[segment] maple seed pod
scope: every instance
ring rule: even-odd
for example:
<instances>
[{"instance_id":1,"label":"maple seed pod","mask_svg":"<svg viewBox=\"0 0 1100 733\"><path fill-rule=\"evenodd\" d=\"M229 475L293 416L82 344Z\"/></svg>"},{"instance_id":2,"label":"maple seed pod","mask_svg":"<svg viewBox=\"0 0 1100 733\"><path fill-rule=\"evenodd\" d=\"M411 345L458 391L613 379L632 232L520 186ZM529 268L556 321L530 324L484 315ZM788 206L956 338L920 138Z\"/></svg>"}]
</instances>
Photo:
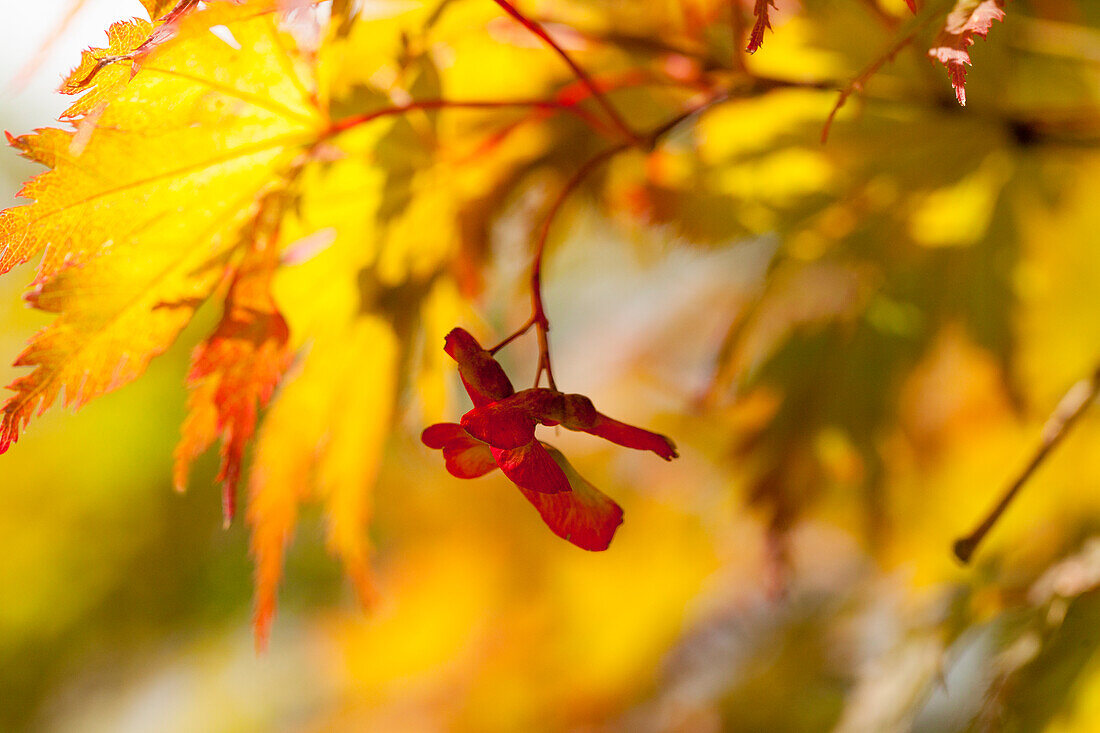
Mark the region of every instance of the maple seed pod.
<instances>
[{"instance_id":1,"label":"maple seed pod","mask_svg":"<svg viewBox=\"0 0 1100 733\"><path fill-rule=\"evenodd\" d=\"M462 328L454 328L445 338L444 351L457 362L461 379L476 407L508 397L514 393L514 388L502 367L488 351L482 348L475 338Z\"/></svg>"},{"instance_id":2,"label":"maple seed pod","mask_svg":"<svg viewBox=\"0 0 1100 733\"><path fill-rule=\"evenodd\" d=\"M540 494L550 494L567 493L571 491L571 486L565 473L539 441L531 440L526 444L514 449L492 448L492 456L506 477L522 489Z\"/></svg>"},{"instance_id":3,"label":"maple seed pod","mask_svg":"<svg viewBox=\"0 0 1100 733\"><path fill-rule=\"evenodd\" d=\"M677 458L679 454L673 442L665 436L615 420L599 413L596 422L592 427L584 431L622 446L634 449L650 451L667 461Z\"/></svg>"},{"instance_id":4,"label":"maple seed pod","mask_svg":"<svg viewBox=\"0 0 1100 733\"><path fill-rule=\"evenodd\" d=\"M485 351L472 335L468 332L461 328L453 328L445 337L444 351L460 364L469 360L475 353Z\"/></svg>"},{"instance_id":5,"label":"maple seed pod","mask_svg":"<svg viewBox=\"0 0 1100 733\"><path fill-rule=\"evenodd\" d=\"M569 394L564 396L564 414L561 422L566 428L577 431L586 431L595 426L599 415L590 399L582 394Z\"/></svg>"},{"instance_id":6,"label":"maple seed pod","mask_svg":"<svg viewBox=\"0 0 1100 733\"><path fill-rule=\"evenodd\" d=\"M461 418L461 425L469 434L493 447L501 449L516 449L533 441L537 421L523 410L510 403L511 398L472 409Z\"/></svg>"}]
</instances>

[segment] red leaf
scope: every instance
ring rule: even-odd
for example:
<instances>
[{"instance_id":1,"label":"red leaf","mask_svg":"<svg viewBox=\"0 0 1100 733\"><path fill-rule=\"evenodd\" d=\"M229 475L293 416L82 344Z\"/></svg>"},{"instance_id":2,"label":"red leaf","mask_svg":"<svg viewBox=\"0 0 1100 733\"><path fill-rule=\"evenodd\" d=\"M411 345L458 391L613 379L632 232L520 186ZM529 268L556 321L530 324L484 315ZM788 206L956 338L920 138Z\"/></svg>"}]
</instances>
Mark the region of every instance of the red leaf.
<instances>
[{"instance_id":1,"label":"red leaf","mask_svg":"<svg viewBox=\"0 0 1100 733\"><path fill-rule=\"evenodd\" d=\"M450 442L466 434L460 425L455 423L438 423L425 428L421 435L421 441L429 448L438 450L444 448Z\"/></svg>"},{"instance_id":2,"label":"red leaf","mask_svg":"<svg viewBox=\"0 0 1100 733\"><path fill-rule=\"evenodd\" d=\"M521 488L521 492L538 510L543 520L554 533L581 548L590 551L602 551L607 549L618 527L623 522L623 513L620 507L577 473L561 453L551 446L545 445L544 450L564 473L571 487L570 491L550 494L531 491Z\"/></svg>"},{"instance_id":3,"label":"red leaf","mask_svg":"<svg viewBox=\"0 0 1100 733\"><path fill-rule=\"evenodd\" d=\"M530 443L534 438L536 423L535 419L525 412L503 402L494 402L479 408L475 408L461 417L461 425L469 434L496 448L505 449L515 449Z\"/></svg>"},{"instance_id":4,"label":"red leaf","mask_svg":"<svg viewBox=\"0 0 1100 733\"><path fill-rule=\"evenodd\" d=\"M928 54L945 66L960 105L965 106L966 102L965 84L966 80L966 66L971 65L971 60L967 49L974 43L975 36L986 37L994 21L1004 21L1003 0L958 0L955 6L946 19L944 28L937 36Z\"/></svg>"},{"instance_id":5,"label":"red leaf","mask_svg":"<svg viewBox=\"0 0 1100 733\"><path fill-rule=\"evenodd\" d=\"M569 483L562 471L539 442L533 439L521 446L511 449L494 448L465 431L461 425L450 423L440 423L428 427L422 432L421 440L427 447L442 450L450 473L459 478L475 478L489 472L499 466L506 477L522 489L538 493L555 493L569 490Z\"/></svg>"}]
</instances>

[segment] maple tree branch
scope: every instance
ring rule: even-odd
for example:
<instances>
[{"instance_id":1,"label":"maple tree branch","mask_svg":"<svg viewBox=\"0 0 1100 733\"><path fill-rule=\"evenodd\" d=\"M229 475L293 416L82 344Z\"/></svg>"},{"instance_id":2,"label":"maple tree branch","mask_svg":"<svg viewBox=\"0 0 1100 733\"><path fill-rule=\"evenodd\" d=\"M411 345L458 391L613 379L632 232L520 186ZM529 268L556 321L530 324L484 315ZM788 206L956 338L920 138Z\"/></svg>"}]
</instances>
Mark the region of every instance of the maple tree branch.
<instances>
[{"instance_id":1,"label":"maple tree branch","mask_svg":"<svg viewBox=\"0 0 1100 733\"><path fill-rule=\"evenodd\" d=\"M516 120L506 127L489 136L478 149L470 153L468 160L476 160L502 141L517 128L527 122L540 121L553 112L562 109L573 113L595 130L610 138L616 137L618 133L601 118L590 114L582 107L577 106L591 97L591 92L578 80L574 80L557 90L553 100L564 106L552 109L537 109L524 119ZM702 91L713 92L713 85L696 82L685 83L681 80L664 78L650 70L638 68L631 68L608 78L600 80L600 84L605 91L650 85L672 85L682 88L698 88Z\"/></svg>"},{"instance_id":2,"label":"maple tree branch","mask_svg":"<svg viewBox=\"0 0 1100 733\"><path fill-rule=\"evenodd\" d=\"M492 0L505 12L552 48L563 60L569 67L576 77L588 88L592 95L619 131L632 143L636 143L640 141L637 135L616 110L588 73L575 62L572 58L546 31L540 23L525 16L508 0Z\"/></svg>"},{"instance_id":3,"label":"maple tree branch","mask_svg":"<svg viewBox=\"0 0 1100 733\"><path fill-rule=\"evenodd\" d=\"M398 115L420 110L457 109L475 110L521 108L561 111L577 116L598 132L603 132L603 124L570 101L542 100L467 100L427 99L383 108L359 115L355 115L333 121L324 133L323 138L331 137L355 127L384 117Z\"/></svg>"},{"instance_id":4,"label":"maple tree branch","mask_svg":"<svg viewBox=\"0 0 1100 733\"><path fill-rule=\"evenodd\" d=\"M566 200L592 173L616 155L635 147L635 142L625 142L605 149L591 157L577 169L561 190L548 210L536 240L531 273L532 314L529 324L503 342L502 346L529 328L532 323L535 327L539 346L539 361L534 384L537 388L544 370L551 389L557 390L552 370L547 336L550 326L545 310L542 294L542 268L546 245L553 223ZM723 91L712 96L704 102L680 113L640 138L638 143L643 150L650 151L667 134L681 123L714 105L729 98L728 92Z\"/></svg>"},{"instance_id":5,"label":"maple tree branch","mask_svg":"<svg viewBox=\"0 0 1100 733\"><path fill-rule=\"evenodd\" d=\"M547 333L550 327L545 312L541 288L542 282L541 277L545 248L552 225L559 211L572 192L594 171L604 163L617 154L633 147L633 143L622 143L605 149L587 160L573 175L565 185L551 205L541 227L536 241L531 274L532 312L531 321L535 326L539 344L539 362L534 387L538 386L542 373L546 371L549 387L556 390L550 359Z\"/></svg>"},{"instance_id":6,"label":"maple tree branch","mask_svg":"<svg viewBox=\"0 0 1100 733\"><path fill-rule=\"evenodd\" d=\"M540 353L535 382L537 387L544 370L551 388L556 390L550 359L547 335L549 324L542 297L541 278L543 257L551 226L566 199L598 167L619 153L637 146L644 150L651 150L662 137L686 119L729 97L729 92L725 90L712 95L708 100L677 115L643 136L632 133L630 140L605 149L588 160L571 177L550 207L537 239L531 273L532 315L526 323L489 351L493 354L532 328L536 328ZM591 119L571 101L537 100L471 100L461 101L441 99L415 101L333 121L320 137L319 141L374 120L413 111L450 108L459 109L495 109L525 107L538 109L564 111L576 114L591 124ZM589 91L598 97L599 91L589 87Z\"/></svg>"},{"instance_id":7,"label":"maple tree branch","mask_svg":"<svg viewBox=\"0 0 1100 733\"><path fill-rule=\"evenodd\" d=\"M502 341L488 350L491 355L495 355L500 350L514 340L527 332L536 322L534 317L532 316L517 330L507 337Z\"/></svg>"},{"instance_id":8,"label":"maple tree branch","mask_svg":"<svg viewBox=\"0 0 1100 733\"><path fill-rule=\"evenodd\" d=\"M955 556L964 563L968 562L980 543L996 523L1025 484L1053 450L1065 437L1094 400L1100 390L1100 366L1096 366L1091 376L1078 382L1065 394L1043 427L1040 436L1040 444L1025 467L1010 484L998 502L973 531L955 542L953 548Z\"/></svg>"}]
</instances>

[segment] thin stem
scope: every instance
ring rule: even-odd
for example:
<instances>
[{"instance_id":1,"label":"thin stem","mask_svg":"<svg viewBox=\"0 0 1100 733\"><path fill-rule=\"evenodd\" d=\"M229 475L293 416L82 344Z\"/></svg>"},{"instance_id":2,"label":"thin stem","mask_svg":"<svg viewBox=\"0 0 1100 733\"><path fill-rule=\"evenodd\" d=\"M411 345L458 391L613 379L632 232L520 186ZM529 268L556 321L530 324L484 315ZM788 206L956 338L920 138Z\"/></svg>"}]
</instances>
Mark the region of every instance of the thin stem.
<instances>
[{"instance_id":1,"label":"thin stem","mask_svg":"<svg viewBox=\"0 0 1100 733\"><path fill-rule=\"evenodd\" d=\"M585 85L619 131L634 144L639 141L637 134L631 129L591 78L545 30L542 25L524 15L508 0L493 0L497 5L518 22L551 47L563 60L569 67L577 78Z\"/></svg>"},{"instance_id":2,"label":"thin stem","mask_svg":"<svg viewBox=\"0 0 1100 733\"><path fill-rule=\"evenodd\" d=\"M171 23L194 8L198 4L198 0L181 0L178 4L163 17L163 23ZM156 17L151 19L156 22Z\"/></svg>"},{"instance_id":3,"label":"thin stem","mask_svg":"<svg viewBox=\"0 0 1100 733\"><path fill-rule=\"evenodd\" d=\"M616 155L634 147L635 142L625 142L605 149L588 159L569 179L547 211L535 243L531 275L532 313L530 321L536 328L540 352L534 386L537 387L545 370L550 388L556 390L550 358L547 334L550 328L542 296L542 267L546 246L553 223L566 200L594 171ZM677 115L651 131L639 140L644 150L652 150L660 139L685 120L728 98L728 92L722 92L714 95L706 101Z\"/></svg>"},{"instance_id":4,"label":"thin stem","mask_svg":"<svg viewBox=\"0 0 1100 733\"><path fill-rule=\"evenodd\" d=\"M540 353L539 364L534 384L536 388L544 370L551 388L556 389L551 366L547 336L549 325L542 298L541 277L545 248L552 225L559 211L571 193L598 167L615 155L632 147L633 143L622 143L601 151L584 163L567 182L551 205L544 220L536 241L531 274L532 314L531 320L537 330Z\"/></svg>"},{"instance_id":5,"label":"thin stem","mask_svg":"<svg viewBox=\"0 0 1100 733\"><path fill-rule=\"evenodd\" d=\"M534 383L537 388L544 370L547 376L548 385L551 390L557 391L557 389L550 362L549 348L547 334L549 328L548 324L545 326L539 326L536 331L540 353L539 359L539 363Z\"/></svg>"},{"instance_id":6,"label":"thin stem","mask_svg":"<svg viewBox=\"0 0 1100 733\"><path fill-rule=\"evenodd\" d=\"M1008 487L1002 497L985 518L972 532L954 543L954 554L964 563L968 562L976 549L1033 474L1053 450L1064 438L1095 398L1100 387L1100 367L1098 365L1091 377L1081 380L1072 387L1061 400L1042 429L1039 446L1024 469Z\"/></svg>"},{"instance_id":7,"label":"thin stem","mask_svg":"<svg viewBox=\"0 0 1100 733\"><path fill-rule=\"evenodd\" d=\"M516 108L530 108L544 110L556 110L572 114L583 120L599 132L603 128L601 124L582 109L568 102L549 100L465 100L427 99L375 110L371 112L352 116L333 121L325 132L323 137L330 137L355 127L383 117L403 114L418 110L457 109L478 110Z\"/></svg>"},{"instance_id":8,"label":"thin stem","mask_svg":"<svg viewBox=\"0 0 1100 733\"><path fill-rule=\"evenodd\" d=\"M527 332L535 323L534 317L528 319L528 321L517 330L493 347L488 350L491 355L495 355L500 350L514 340Z\"/></svg>"}]
</instances>

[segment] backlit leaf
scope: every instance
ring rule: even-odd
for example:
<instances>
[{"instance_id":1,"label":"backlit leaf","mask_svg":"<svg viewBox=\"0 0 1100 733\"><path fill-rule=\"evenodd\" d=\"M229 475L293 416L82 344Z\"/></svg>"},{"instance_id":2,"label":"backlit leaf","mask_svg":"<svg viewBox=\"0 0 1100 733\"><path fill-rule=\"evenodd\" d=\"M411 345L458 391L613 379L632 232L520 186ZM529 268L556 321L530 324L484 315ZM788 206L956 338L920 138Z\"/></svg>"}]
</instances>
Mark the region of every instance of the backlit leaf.
<instances>
[{"instance_id":1,"label":"backlit leaf","mask_svg":"<svg viewBox=\"0 0 1100 733\"><path fill-rule=\"evenodd\" d=\"M232 520L235 512L237 485L241 475L244 451L255 430L258 410L268 401L289 360L287 325L271 297L271 280L278 260L277 243L278 222L283 213L278 202L264 200L250 233L253 237L241 262L236 268L226 301L224 314L216 330L194 353L188 379L191 391L181 442L176 449L174 479L177 491L186 488L189 464L219 437L222 441L222 466L218 477L223 483L223 505L226 524Z\"/></svg>"},{"instance_id":2,"label":"backlit leaf","mask_svg":"<svg viewBox=\"0 0 1100 733\"><path fill-rule=\"evenodd\" d=\"M256 563L255 621L257 644L263 646L269 633L285 551L295 525L300 503L308 498L321 502L325 509L328 548L341 559L361 603L368 604L375 593L368 561L367 524L370 517L370 494L392 418L398 344L390 327L376 317L362 316L342 335L314 344L300 373L289 378L264 422L258 442L249 490L248 521L252 529L251 546Z\"/></svg>"},{"instance_id":3,"label":"backlit leaf","mask_svg":"<svg viewBox=\"0 0 1100 733\"><path fill-rule=\"evenodd\" d=\"M27 157L52 165L52 170L33 179L22 192L36 202L0 214L1 268L5 270L43 252L31 303L60 317L33 340L18 362L37 369L13 383L16 394L5 404L0 432L0 451L7 448L34 413L50 406L64 387L66 404L77 406L138 376L151 358L164 350L219 281L224 262L242 242L241 229L256 217L261 198L282 184L284 170L316 132L321 122L303 81L305 73L289 39L276 29L272 18L262 14L230 25L241 48L233 48L210 33L191 47L169 42L151 52L141 73L94 119L88 141L74 150L79 135L50 129L15 140ZM225 82L228 70L249 68ZM200 22L205 13L189 16L188 22Z\"/></svg>"}]
</instances>

